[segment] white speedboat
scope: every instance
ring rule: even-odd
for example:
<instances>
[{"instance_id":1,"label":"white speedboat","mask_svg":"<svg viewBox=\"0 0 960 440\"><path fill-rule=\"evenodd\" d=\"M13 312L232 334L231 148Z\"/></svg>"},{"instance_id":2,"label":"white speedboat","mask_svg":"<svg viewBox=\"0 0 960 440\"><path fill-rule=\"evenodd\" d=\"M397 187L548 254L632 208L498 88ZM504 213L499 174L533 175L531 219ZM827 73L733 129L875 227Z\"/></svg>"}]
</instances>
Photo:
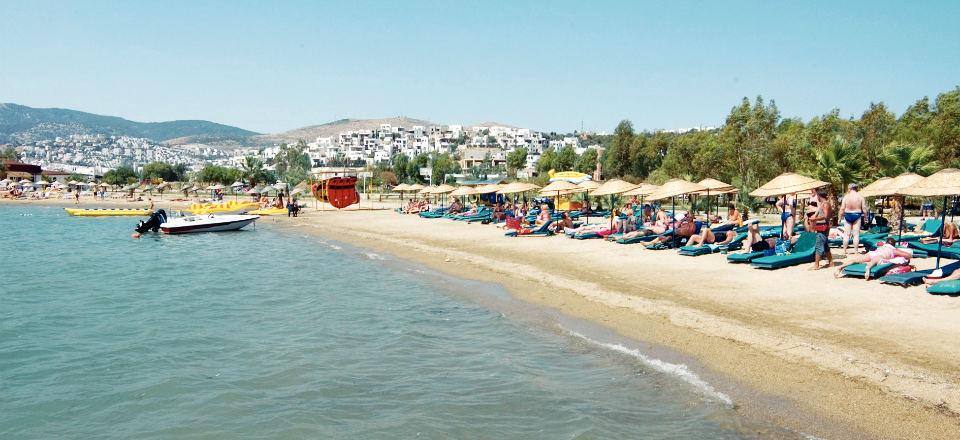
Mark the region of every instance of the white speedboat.
<instances>
[{"instance_id":1,"label":"white speedboat","mask_svg":"<svg viewBox=\"0 0 960 440\"><path fill-rule=\"evenodd\" d=\"M159 225L161 232L168 234L177 234L203 232L213 232L238 230L252 223L260 217L257 215L219 215L212 214L208 215L192 216L170 218Z\"/></svg>"}]
</instances>

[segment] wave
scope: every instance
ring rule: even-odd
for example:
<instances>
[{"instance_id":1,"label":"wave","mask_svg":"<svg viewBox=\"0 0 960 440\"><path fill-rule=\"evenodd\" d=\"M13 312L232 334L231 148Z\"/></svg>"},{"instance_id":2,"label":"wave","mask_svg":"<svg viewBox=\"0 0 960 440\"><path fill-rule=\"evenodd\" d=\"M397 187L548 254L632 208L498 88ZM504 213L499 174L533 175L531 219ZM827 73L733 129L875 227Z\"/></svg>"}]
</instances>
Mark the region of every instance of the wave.
<instances>
[{"instance_id":1,"label":"wave","mask_svg":"<svg viewBox=\"0 0 960 440\"><path fill-rule=\"evenodd\" d=\"M594 340L584 335L574 331L568 330L564 330L570 335L592 344L634 357L642 362L658 371L675 376L693 386L708 396L713 398L729 406L733 407L733 402L730 397L716 389L693 372L684 364L675 364L647 356L637 349L632 349L616 343L606 343Z\"/></svg>"}]
</instances>

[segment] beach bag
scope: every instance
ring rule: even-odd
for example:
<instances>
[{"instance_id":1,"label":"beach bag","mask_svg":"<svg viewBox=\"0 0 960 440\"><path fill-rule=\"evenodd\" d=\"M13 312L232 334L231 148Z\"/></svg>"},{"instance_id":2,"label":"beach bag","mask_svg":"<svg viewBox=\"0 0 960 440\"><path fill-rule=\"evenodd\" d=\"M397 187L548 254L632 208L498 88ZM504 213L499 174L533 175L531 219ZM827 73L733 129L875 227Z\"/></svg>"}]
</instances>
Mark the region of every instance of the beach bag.
<instances>
[{"instance_id":1,"label":"beach bag","mask_svg":"<svg viewBox=\"0 0 960 440\"><path fill-rule=\"evenodd\" d=\"M899 265L889 269L886 273L887 275L900 274L911 272L915 270L914 266L908 265Z\"/></svg>"},{"instance_id":2,"label":"beach bag","mask_svg":"<svg viewBox=\"0 0 960 440\"><path fill-rule=\"evenodd\" d=\"M518 218L512 217L508 217L506 220L506 229L520 230L521 226L521 220Z\"/></svg>"},{"instance_id":3,"label":"beach bag","mask_svg":"<svg viewBox=\"0 0 960 440\"><path fill-rule=\"evenodd\" d=\"M790 249L790 244L791 244L789 240L778 239L776 243L774 251L776 255L785 255L789 253Z\"/></svg>"}]
</instances>

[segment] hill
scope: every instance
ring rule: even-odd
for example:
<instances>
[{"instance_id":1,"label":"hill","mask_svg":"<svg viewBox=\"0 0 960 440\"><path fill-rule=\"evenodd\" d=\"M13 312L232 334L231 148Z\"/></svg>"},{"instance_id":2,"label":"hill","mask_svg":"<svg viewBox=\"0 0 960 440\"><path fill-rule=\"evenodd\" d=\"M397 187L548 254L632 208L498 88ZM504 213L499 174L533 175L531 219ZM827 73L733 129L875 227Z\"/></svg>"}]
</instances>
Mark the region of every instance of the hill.
<instances>
[{"instance_id":1,"label":"hill","mask_svg":"<svg viewBox=\"0 0 960 440\"><path fill-rule=\"evenodd\" d=\"M36 108L10 103L0 103L0 142L28 142L76 134L87 134L120 135L145 138L158 142L169 141L175 139L181 143L194 142L233 142L246 143L248 139L258 133L227 125L201 120L182 120L162 122L137 122L113 116L107 116L66 109L52 108Z\"/></svg>"},{"instance_id":2,"label":"hill","mask_svg":"<svg viewBox=\"0 0 960 440\"><path fill-rule=\"evenodd\" d=\"M260 144L294 143L301 139L310 142L320 137L336 136L339 132L349 131L378 129L381 124L389 124L395 127L401 126L409 130L412 126L421 125L426 127L437 124L429 121L403 117L395 117L393 118L367 119L343 119L323 124L304 127L280 133L256 136L252 137L253 142Z\"/></svg>"}]
</instances>

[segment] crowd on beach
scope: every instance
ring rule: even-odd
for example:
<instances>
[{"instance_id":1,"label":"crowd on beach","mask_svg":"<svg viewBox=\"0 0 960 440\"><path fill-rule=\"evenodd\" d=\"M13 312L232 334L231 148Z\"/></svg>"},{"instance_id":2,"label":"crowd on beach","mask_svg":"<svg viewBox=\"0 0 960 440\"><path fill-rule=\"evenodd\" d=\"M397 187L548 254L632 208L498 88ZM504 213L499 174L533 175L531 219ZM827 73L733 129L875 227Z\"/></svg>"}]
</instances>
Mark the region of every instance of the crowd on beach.
<instances>
[{"instance_id":1,"label":"crowd on beach","mask_svg":"<svg viewBox=\"0 0 960 440\"><path fill-rule=\"evenodd\" d=\"M725 205L726 215L722 216L717 212L699 212L670 209L662 200L646 203L636 195L625 197L610 212L590 205L590 196L575 206L568 200L566 210L555 209L562 197L551 197L541 193L538 199L510 199L501 195L479 198L471 205L454 196L442 199L439 207L424 198L411 198L398 212L428 218L444 218L469 222L492 223L506 230L505 235L513 237L542 237L558 235L576 239L594 238L622 244L641 244L644 250L676 249L681 255L696 256L718 253L726 254L730 263L749 263L755 267L771 269L809 263L809 270L832 269L836 277L857 276L867 280L875 278L901 286L924 284L960 293L960 262L941 266L938 257L936 270L918 270L913 264L914 259L932 256L960 259L960 246L953 247L960 239L960 231L955 223L942 221L936 217L946 217L943 210L956 211L956 204L935 209L933 203L924 201L919 224L910 225L903 219L892 219L898 223L896 230L891 229L891 220L874 211L856 183L850 183L843 195L834 199L823 186L767 198L768 207L779 212L779 224L763 225L729 200ZM589 222L590 216L599 221Z\"/></svg>"}]
</instances>

